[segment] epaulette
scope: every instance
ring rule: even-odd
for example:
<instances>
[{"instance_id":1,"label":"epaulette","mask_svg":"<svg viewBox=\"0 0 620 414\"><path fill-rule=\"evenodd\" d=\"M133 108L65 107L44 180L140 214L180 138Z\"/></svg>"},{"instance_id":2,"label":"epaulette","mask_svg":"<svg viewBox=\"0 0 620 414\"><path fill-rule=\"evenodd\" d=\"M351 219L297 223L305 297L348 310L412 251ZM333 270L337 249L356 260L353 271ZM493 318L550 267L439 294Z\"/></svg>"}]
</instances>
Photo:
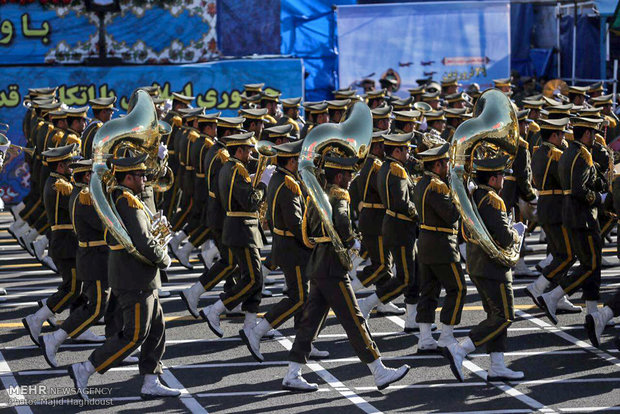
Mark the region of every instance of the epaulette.
<instances>
[{"instance_id":1,"label":"epaulette","mask_svg":"<svg viewBox=\"0 0 620 414\"><path fill-rule=\"evenodd\" d=\"M376 172L380 169L382 165L382 161L378 159L375 158L373 164L371 168L371 172Z\"/></svg>"},{"instance_id":2,"label":"epaulette","mask_svg":"<svg viewBox=\"0 0 620 414\"><path fill-rule=\"evenodd\" d=\"M506 209L505 204L503 200L500 196L493 192L489 192L487 195L487 200L490 205L497 210L499 210L506 213Z\"/></svg>"},{"instance_id":3,"label":"epaulette","mask_svg":"<svg viewBox=\"0 0 620 414\"><path fill-rule=\"evenodd\" d=\"M519 146L523 147L528 150L529 146L528 142L520 137L519 138Z\"/></svg>"},{"instance_id":4,"label":"epaulette","mask_svg":"<svg viewBox=\"0 0 620 414\"><path fill-rule=\"evenodd\" d=\"M549 152L548 152L547 156L554 161L559 162L560 159L563 153L560 149L553 147L555 148L550 148Z\"/></svg>"},{"instance_id":5,"label":"epaulette","mask_svg":"<svg viewBox=\"0 0 620 414\"><path fill-rule=\"evenodd\" d=\"M338 186L333 186L330 190L330 196L332 196L339 200L346 200L349 204L350 202L350 196L348 191L344 189L337 187Z\"/></svg>"},{"instance_id":6,"label":"epaulette","mask_svg":"<svg viewBox=\"0 0 620 414\"><path fill-rule=\"evenodd\" d=\"M307 218L308 208L306 208L303 215L302 220L302 239L304 244L307 248L312 249L316 246L315 245L310 239L308 236L308 231L307 227L308 225ZM306 206L309 206L310 201L310 197L307 197L306 202Z\"/></svg>"},{"instance_id":7,"label":"epaulette","mask_svg":"<svg viewBox=\"0 0 620 414\"><path fill-rule=\"evenodd\" d=\"M286 174L285 179L285 186L294 194L298 196L301 195L301 190L299 184L292 178Z\"/></svg>"},{"instance_id":8,"label":"epaulette","mask_svg":"<svg viewBox=\"0 0 620 414\"><path fill-rule=\"evenodd\" d=\"M81 140L76 134L70 133L69 133L66 138L66 142L65 145L76 144L78 144L78 146L81 146Z\"/></svg>"},{"instance_id":9,"label":"epaulette","mask_svg":"<svg viewBox=\"0 0 620 414\"><path fill-rule=\"evenodd\" d=\"M269 115L265 115L264 118L264 120L274 125L278 123L277 122L275 118L273 116Z\"/></svg>"},{"instance_id":10,"label":"epaulette","mask_svg":"<svg viewBox=\"0 0 620 414\"><path fill-rule=\"evenodd\" d=\"M447 185L441 180L436 178L432 178L429 184L429 189L440 194L446 195L449 194L449 189Z\"/></svg>"},{"instance_id":11,"label":"epaulette","mask_svg":"<svg viewBox=\"0 0 620 414\"><path fill-rule=\"evenodd\" d=\"M585 161L588 166L593 166L593 161L591 153L584 147L586 146L580 146L580 155Z\"/></svg>"},{"instance_id":12,"label":"epaulette","mask_svg":"<svg viewBox=\"0 0 620 414\"><path fill-rule=\"evenodd\" d=\"M48 129L48 135L54 128L55 127L51 124L49 124L47 125Z\"/></svg>"},{"instance_id":13,"label":"epaulette","mask_svg":"<svg viewBox=\"0 0 620 414\"><path fill-rule=\"evenodd\" d=\"M396 176L402 179L406 179L407 177L407 173L405 169L399 164L395 162L392 162L390 166L390 170L391 174Z\"/></svg>"},{"instance_id":14,"label":"epaulette","mask_svg":"<svg viewBox=\"0 0 620 414\"><path fill-rule=\"evenodd\" d=\"M595 136L595 141L601 145L602 146L606 146L607 144L604 137L598 133L596 133Z\"/></svg>"},{"instance_id":15,"label":"epaulette","mask_svg":"<svg viewBox=\"0 0 620 414\"><path fill-rule=\"evenodd\" d=\"M40 121L37 123L37 127L40 127L38 128L42 127L45 122L44 121Z\"/></svg>"},{"instance_id":16,"label":"epaulette","mask_svg":"<svg viewBox=\"0 0 620 414\"><path fill-rule=\"evenodd\" d=\"M136 197L127 191L123 191L120 197L118 198L124 198L126 199L129 206L129 207L137 209L143 209L144 207L141 201Z\"/></svg>"},{"instance_id":17,"label":"epaulette","mask_svg":"<svg viewBox=\"0 0 620 414\"><path fill-rule=\"evenodd\" d=\"M617 122L616 119L608 115L605 115L605 119L609 122L609 126L610 128L614 128L617 126Z\"/></svg>"},{"instance_id":18,"label":"epaulette","mask_svg":"<svg viewBox=\"0 0 620 414\"><path fill-rule=\"evenodd\" d=\"M61 194L61 195L66 196L70 195L73 189L73 185L69 182L63 179L57 179L55 183L54 184L54 189Z\"/></svg>"},{"instance_id":19,"label":"epaulette","mask_svg":"<svg viewBox=\"0 0 620 414\"><path fill-rule=\"evenodd\" d=\"M213 139L212 141L208 136L205 136L204 143L204 144L207 149L214 145Z\"/></svg>"},{"instance_id":20,"label":"epaulette","mask_svg":"<svg viewBox=\"0 0 620 414\"><path fill-rule=\"evenodd\" d=\"M230 156L226 148L221 148L217 153L215 157L217 159L223 164L227 162L230 157Z\"/></svg>"},{"instance_id":21,"label":"epaulette","mask_svg":"<svg viewBox=\"0 0 620 414\"><path fill-rule=\"evenodd\" d=\"M53 141L56 145L57 146L59 145L61 141L64 136L64 131L60 130L56 132L52 138L52 143Z\"/></svg>"},{"instance_id":22,"label":"epaulette","mask_svg":"<svg viewBox=\"0 0 620 414\"><path fill-rule=\"evenodd\" d=\"M529 131L534 132L534 133L539 132L541 128L540 127L536 122L532 121L533 122L529 123Z\"/></svg>"},{"instance_id":23,"label":"epaulette","mask_svg":"<svg viewBox=\"0 0 620 414\"><path fill-rule=\"evenodd\" d=\"M250 183L251 179L249 174L247 170L241 163L237 162L236 162L234 167L238 173L246 182Z\"/></svg>"},{"instance_id":24,"label":"epaulette","mask_svg":"<svg viewBox=\"0 0 620 414\"><path fill-rule=\"evenodd\" d=\"M182 124L182 118L179 116L173 116L171 120L172 125L178 127L180 127Z\"/></svg>"},{"instance_id":25,"label":"epaulette","mask_svg":"<svg viewBox=\"0 0 620 414\"><path fill-rule=\"evenodd\" d=\"M188 136L188 140L193 143L197 140L196 139L200 137L200 134L196 131L193 130L189 132Z\"/></svg>"},{"instance_id":26,"label":"epaulette","mask_svg":"<svg viewBox=\"0 0 620 414\"><path fill-rule=\"evenodd\" d=\"M83 205L89 205L87 206L93 205L93 203L88 187L85 187L80 191L79 196L79 202Z\"/></svg>"}]
</instances>

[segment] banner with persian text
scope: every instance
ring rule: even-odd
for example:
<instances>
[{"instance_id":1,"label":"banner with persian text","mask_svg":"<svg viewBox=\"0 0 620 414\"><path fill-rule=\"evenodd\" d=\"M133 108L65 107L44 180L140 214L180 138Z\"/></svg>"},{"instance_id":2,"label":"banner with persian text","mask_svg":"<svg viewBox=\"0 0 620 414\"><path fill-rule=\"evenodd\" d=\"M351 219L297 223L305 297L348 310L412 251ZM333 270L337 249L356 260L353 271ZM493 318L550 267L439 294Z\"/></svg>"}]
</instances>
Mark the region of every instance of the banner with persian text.
<instances>
[{"instance_id":1,"label":"banner with persian text","mask_svg":"<svg viewBox=\"0 0 620 414\"><path fill-rule=\"evenodd\" d=\"M362 79L390 77L398 81L399 95L408 96L407 88L417 87L416 79L432 78L436 81L455 76L464 86L476 82L483 89L492 85L492 79L509 77L510 71L510 3L489 1L452 1L448 2L423 2L400 4L338 6L337 12L340 88L358 84Z\"/></svg>"},{"instance_id":2,"label":"banner with persian text","mask_svg":"<svg viewBox=\"0 0 620 414\"><path fill-rule=\"evenodd\" d=\"M108 56L119 58L125 63L155 64L204 62L218 56L216 26L216 11L215 0L172 0L164 2L159 6L138 6L130 2L121 1L121 12L105 14L106 44ZM83 63L86 59L98 57L99 31L100 22L95 13L86 11L85 2L74 2L69 6L43 6L36 2L24 5L9 3L0 5L0 65L32 64Z\"/></svg>"},{"instance_id":3,"label":"banner with persian text","mask_svg":"<svg viewBox=\"0 0 620 414\"><path fill-rule=\"evenodd\" d=\"M221 111L228 116L236 115L241 103L240 96L244 84L263 82L270 87L282 91L282 98L303 96L303 65L300 59L249 59L174 66L74 67L0 67L0 122L9 124L8 136L12 143L24 146L25 142L21 124L27 109L22 104L23 96L28 93L28 88L58 86L58 98L68 106L83 106L91 99L100 97L117 96L120 110L115 116L125 113L130 96L134 89L141 86L158 85L164 98L169 98L174 91L197 97L192 105L203 107L209 112ZM29 179L28 167L21 156L6 159L4 170L0 174L0 195L6 203L18 202L28 191Z\"/></svg>"}]
</instances>

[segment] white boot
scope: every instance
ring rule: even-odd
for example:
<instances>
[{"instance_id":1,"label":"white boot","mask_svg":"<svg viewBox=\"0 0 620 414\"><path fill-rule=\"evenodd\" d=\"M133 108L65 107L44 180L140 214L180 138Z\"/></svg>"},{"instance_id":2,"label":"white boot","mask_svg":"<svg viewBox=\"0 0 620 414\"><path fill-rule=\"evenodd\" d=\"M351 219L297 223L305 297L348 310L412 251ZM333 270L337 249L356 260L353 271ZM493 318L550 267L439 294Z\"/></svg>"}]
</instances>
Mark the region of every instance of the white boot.
<instances>
[{"instance_id":1,"label":"white boot","mask_svg":"<svg viewBox=\"0 0 620 414\"><path fill-rule=\"evenodd\" d=\"M158 297L161 298L166 298L171 296L171 292L167 290L162 290L164 289L160 288L156 291L158 291Z\"/></svg>"},{"instance_id":2,"label":"white boot","mask_svg":"<svg viewBox=\"0 0 620 414\"><path fill-rule=\"evenodd\" d=\"M30 255L34 257L34 252L32 249L31 243L39 236L39 234L35 229L31 229L24 235L23 235L21 239L24 246Z\"/></svg>"},{"instance_id":3,"label":"white boot","mask_svg":"<svg viewBox=\"0 0 620 414\"><path fill-rule=\"evenodd\" d=\"M419 323L419 328L420 332L418 344L417 349L417 353L421 354L428 353L433 353L437 352L438 344L433 337L431 331L431 323Z\"/></svg>"},{"instance_id":4,"label":"white boot","mask_svg":"<svg viewBox=\"0 0 620 414\"><path fill-rule=\"evenodd\" d=\"M72 364L68 369L70 377L71 377L74 383L74 386L81 398L87 401L89 398L86 392L88 385L88 381L91 375L95 372L95 368L89 360L85 361L86 362Z\"/></svg>"},{"instance_id":5,"label":"white boot","mask_svg":"<svg viewBox=\"0 0 620 414\"><path fill-rule=\"evenodd\" d=\"M468 337L460 343L458 342L451 344L443 350L443 355L449 360L451 369L458 381L463 382L464 378L462 367L466 355L474 351L475 347L470 337Z\"/></svg>"},{"instance_id":6,"label":"white boot","mask_svg":"<svg viewBox=\"0 0 620 414\"><path fill-rule=\"evenodd\" d=\"M190 242L187 242L179 249L174 250L174 253L178 260L181 265L188 269L193 269L193 265L190 262L190 256L195 248Z\"/></svg>"},{"instance_id":7,"label":"white boot","mask_svg":"<svg viewBox=\"0 0 620 414\"><path fill-rule=\"evenodd\" d=\"M545 231L541 228L539 235L539 242L541 243L545 243L546 241L546 235Z\"/></svg>"},{"instance_id":8,"label":"white boot","mask_svg":"<svg viewBox=\"0 0 620 414\"><path fill-rule=\"evenodd\" d=\"M367 364L370 370L374 377L375 383L378 389L382 390L387 387L391 384L403 378L407 374L410 369L409 365L403 365L396 369L392 368L388 368L383 365L381 358L377 358L376 360L371 363Z\"/></svg>"},{"instance_id":9,"label":"white boot","mask_svg":"<svg viewBox=\"0 0 620 414\"><path fill-rule=\"evenodd\" d=\"M301 364L294 362L289 362L287 374L285 376L282 383L282 389L297 392L309 392L318 391L318 384L314 383L308 383L301 375Z\"/></svg>"},{"instance_id":10,"label":"white boot","mask_svg":"<svg viewBox=\"0 0 620 414\"><path fill-rule=\"evenodd\" d=\"M62 329L58 329L50 334L43 335L38 338L40 344L43 352L44 357L47 362L52 368L56 368L58 366L56 358L57 353L60 345L65 341L68 336L67 332Z\"/></svg>"},{"instance_id":11,"label":"white boot","mask_svg":"<svg viewBox=\"0 0 620 414\"><path fill-rule=\"evenodd\" d=\"M369 296L365 298L357 300L358 305L362 314L367 321L371 312L380 302L380 301L376 293L374 293Z\"/></svg>"},{"instance_id":12,"label":"white boot","mask_svg":"<svg viewBox=\"0 0 620 414\"><path fill-rule=\"evenodd\" d=\"M45 255L40 262L54 272L57 273L58 271L56 266L52 259L49 255Z\"/></svg>"},{"instance_id":13,"label":"white boot","mask_svg":"<svg viewBox=\"0 0 620 414\"><path fill-rule=\"evenodd\" d=\"M220 327L220 315L227 309L221 300L218 300L217 302L202 309L199 313L202 318L205 319L209 327L214 334L219 337L223 337L223 333Z\"/></svg>"},{"instance_id":14,"label":"white boot","mask_svg":"<svg viewBox=\"0 0 620 414\"><path fill-rule=\"evenodd\" d=\"M506 367L504 359L504 352L490 352L491 366L487 373L487 381L492 381L519 380L524 378L524 373L521 371L514 371Z\"/></svg>"},{"instance_id":15,"label":"white boot","mask_svg":"<svg viewBox=\"0 0 620 414\"><path fill-rule=\"evenodd\" d=\"M437 342L438 347L444 348L452 344L457 342L456 338L454 337L453 332L454 326L448 325L443 324L442 327L440 336Z\"/></svg>"},{"instance_id":16,"label":"white boot","mask_svg":"<svg viewBox=\"0 0 620 414\"><path fill-rule=\"evenodd\" d=\"M14 222L9 226L8 231L16 238L29 229L28 223L27 222L23 220L18 216Z\"/></svg>"},{"instance_id":17,"label":"white boot","mask_svg":"<svg viewBox=\"0 0 620 414\"><path fill-rule=\"evenodd\" d=\"M133 364L137 364L139 361L139 357L131 355L129 355L122 360L122 364L127 365Z\"/></svg>"},{"instance_id":18,"label":"white boot","mask_svg":"<svg viewBox=\"0 0 620 414\"><path fill-rule=\"evenodd\" d=\"M260 341L263 335L273 328L266 319L262 319L257 323L253 323L250 321L246 326L245 322L243 329L239 331L239 334L254 358L259 362L263 362L264 358L260 351Z\"/></svg>"},{"instance_id":19,"label":"white boot","mask_svg":"<svg viewBox=\"0 0 620 414\"><path fill-rule=\"evenodd\" d=\"M351 278L351 285L354 292L357 292L363 289L365 289L365 287L362 283L357 276Z\"/></svg>"},{"instance_id":20,"label":"white boot","mask_svg":"<svg viewBox=\"0 0 620 414\"><path fill-rule=\"evenodd\" d=\"M380 303L377 305L376 310L377 314L382 316L399 315L404 315L406 312L406 310L397 306L391 302L385 303L387 304Z\"/></svg>"},{"instance_id":21,"label":"white boot","mask_svg":"<svg viewBox=\"0 0 620 414\"><path fill-rule=\"evenodd\" d=\"M51 316L53 316L53 312L45 305L38 309L34 314L29 315L22 319L22 323L26 329L30 337L34 343L38 346L40 345L38 341L42 327L44 321Z\"/></svg>"},{"instance_id":22,"label":"white boot","mask_svg":"<svg viewBox=\"0 0 620 414\"><path fill-rule=\"evenodd\" d=\"M563 295L560 299L557 304L557 312L560 313L570 314L577 313L581 313L583 309L579 306L574 305L568 298L567 295Z\"/></svg>"},{"instance_id":23,"label":"white boot","mask_svg":"<svg viewBox=\"0 0 620 414\"><path fill-rule=\"evenodd\" d=\"M242 305L240 302L240 304L236 306L236 307L229 311L227 308L224 312L224 314L227 316L244 316L245 314L242 310Z\"/></svg>"},{"instance_id":24,"label":"white boot","mask_svg":"<svg viewBox=\"0 0 620 414\"><path fill-rule=\"evenodd\" d=\"M557 286L557 287L550 291L539 296L538 301L541 307L545 312L547 316L555 326L559 322L556 315L557 309L557 303L565 294L561 286Z\"/></svg>"},{"instance_id":25,"label":"white boot","mask_svg":"<svg viewBox=\"0 0 620 414\"><path fill-rule=\"evenodd\" d=\"M212 267L215 262L220 259L220 254L213 240L207 240L203 245L201 251L201 255L206 267L208 268Z\"/></svg>"},{"instance_id":26,"label":"white boot","mask_svg":"<svg viewBox=\"0 0 620 414\"><path fill-rule=\"evenodd\" d=\"M406 318L405 322L404 331L408 333L412 332L416 332L419 330L419 326L416 321L417 311L417 304L406 304Z\"/></svg>"},{"instance_id":27,"label":"white boot","mask_svg":"<svg viewBox=\"0 0 620 414\"><path fill-rule=\"evenodd\" d=\"M316 348L314 344L314 342L311 346L311 350L309 355L309 359L315 360L319 360L327 358L329 358L330 354L329 351L322 351Z\"/></svg>"},{"instance_id":28,"label":"white boot","mask_svg":"<svg viewBox=\"0 0 620 414\"><path fill-rule=\"evenodd\" d=\"M169 247L174 251L176 251L180 246L182 242L186 237L187 239L187 234L182 230L178 231L178 233L177 231L168 244Z\"/></svg>"},{"instance_id":29,"label":"white boot","mask_svg":"<svg viewBox=\"0 0 620 414\"><path fill-rule=\"evenodd\" d=\"M585 327L588 334L589 339L594 347L599 347L600 343L600 338L608 322L613 319L613 310L608 306L604 306L600 311L586 314Z\"/></svg>"},{"instance_id":30,"label":"white boot","mask_svg":"<svg viewBox=\"0 0 620 414\"><path fill-rule=\"evenodd\" d=\"M105 342L105 336L101 335L97 335L94 333L89 329L85 331L77 337L72 339L77 342L96 343L101 343Z\"/></svg>"},{"instance_id":31,"label":"white boot","mask_svg":"<svg viewBox=\"0 0 620 414\"><path fill-rule=\"evenodd\" d=\"M205 291L204 286L198 281L189 288L183 290L178 293L186 306L191 315L195 318L199 318L198 304L200 297Z\"/></svg>"},{"instance_id":32,"label":"white boot","mask_svg":"<svg viewBox=\"0 0 620 414\"><path fill-rule=\"evenodd\" d=\"M352 280L357 274L358 269L361 264L364 260L359 254L356 254L352 259L352 268L349 272L349 275Z\"/></svg>"},{"instance_id":33,"label":"white boot","mask_svg":"<svg viewBox=\"0 0 620 414\"><path fill-rule=\"evenodd\" d=\"M526 286L526 290L525 291L527 295L531 298L538 307L541 307L538 301L538 297L542 295L548 287L550 283L545 277L541 275L533 282Z\"/></svg>"},{"instance_id":34,"label":"white boot","mask_svg":"<svg viewBox=\"0 0 620 414\"><path fill-rule=\"evenodd\" d=\"M46 319L46 320L51 327L56 329L57 327L58 329L59 324L55 315L53 314ZM48 298L47 298L37 301L38 304L40 308L46 305Z\"/></svg>"},{"instance_id":35,"label":"white boot","mask_svg":"<svg viewBox=\"0 0 620 414\"><path fill-rule=\"evenodd\" d=\"M531 270L527 265L522 257L521 256L518 261L513 270L513 275L515 276L526 277L530 277L538 275L538 272Z\"/></svg>"},{"instance_id":36,"label":"white boot","mask_svg":"<svg viewBox=\"0 0 620 414\"><path fill-rule=\"evenodd\" d=\"M466 261L466 243L463 243L459 244L459 251L463 261Z\"/></svg>"},{"instance_id":37,"label":"white boot","mask_svg":"<svg viewBox=\"0 0 620 414\"><path fill-rule=\"evenodd\" d=\"M161 383L157 374L144 374L144 380L143 385L141 389L141 397L144 399L152 399L162 397L178 397L181 395L181 391L177 389L170 388L161 384Z\"/></svg>"},{"instance_id":38,"label":"white boot","mask_svg":"<svg viewBox=\"0 0 620 414\"><path fill-rule=\"evenodd\" d=\"M548 254L543 260L536 264L536 269L540 272L542 272L544 268L548 266L553 260L553 256L550 254Z\"/></svg>"},{"instance_id":39,"label":"white boot","mask_svg":"<svg viewBox=\"0 0 620 414\"><path fill-rule=\"evenodd\" d=\"M19 215L19 214L25 207L25 206L24 202L20 202L20 203L10 208L10 212L17 221L18 217L20 220L21 218Z\"/></svg>"},{"instance_id":40,"label":"white boot","mask_svg":"<svg viewBox=\"0 0 620 414\"><path fill-rule=\"evenodd\" d=\"M32 241L31 247L34 253L35 258L39 261L42 261L42 259L45 255L45 250L48 246L49 241L48 240L47 236L44 235L39 237L33 242Z\"/></svg>"}]
</instances>

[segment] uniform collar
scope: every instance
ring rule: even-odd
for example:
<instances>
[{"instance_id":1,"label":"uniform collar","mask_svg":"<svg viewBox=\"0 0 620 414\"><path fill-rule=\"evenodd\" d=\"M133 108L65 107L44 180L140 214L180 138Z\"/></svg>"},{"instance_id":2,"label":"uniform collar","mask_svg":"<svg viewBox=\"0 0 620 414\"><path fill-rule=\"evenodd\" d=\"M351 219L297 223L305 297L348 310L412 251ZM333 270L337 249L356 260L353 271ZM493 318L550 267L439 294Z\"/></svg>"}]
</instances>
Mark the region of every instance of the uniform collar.
<instances>
[{"instance_id":1,"label":"uniform collar","mask_svg":"<svg viewBox=\"0 0 620 414\"><path fill-rule=\"evenodd\" d=\"M50 176L51 176L58 179L65 179L65 181L68 177L57 172L53 171L51 173L50 171Z\"/></svg>"},{"instance_id":2,"label":"uniform collar","mask_svg":"<svg viewBox=\"0 0 620 414\"><path fill-rule=\"evenodd\" d=\"M479 189L486 190L488 192L492 192L496 194L497 194L497 192L493 187L483 184L479 184L478 187Z\"/></svg>"},{"instance_id":3,"label":"uniform collar","mask_svg":"<svg viewBox=\"0 0 620 414\"><path fill-rule=\"evenodd\" d=\"M432 178L435 178L441 181L443 181L441 177L437 174L431 171L424 170L423 174L428 176Z\"/></svg>"},{"instance_id":4,"label":"uniform collar","mask_svg":"<svg viewBox=\"0 0 620 414\"><path fill-rule=\"evenodd\" d=\"M394 162L402 166L404 166L402 162L390 156L386 156L385 160L388 161Z\"/></svg>"},{"instance_id":5,"label":"uniform collar","mask_svg":"<svg viewBox=\"0 0 620 414\"><path fill-rule=\"evenodd\" d=\"M277 168L276 166L276 171L278 171L293 178L297 181L298 180L297 176L290 171L285 168L278 166Z\"/></svg>"},{"instance_id":6,"label":"uniform collar","mask_svg":"<svg viewBox=\"0 0 620 414\"><path fill-rule=\"evenodd\" d=\"M558 149L562 150L561 149L561 148L552 143L548 141L544 141L541 145L548 146L546 147Z\"/></svg>"}]
</instances>

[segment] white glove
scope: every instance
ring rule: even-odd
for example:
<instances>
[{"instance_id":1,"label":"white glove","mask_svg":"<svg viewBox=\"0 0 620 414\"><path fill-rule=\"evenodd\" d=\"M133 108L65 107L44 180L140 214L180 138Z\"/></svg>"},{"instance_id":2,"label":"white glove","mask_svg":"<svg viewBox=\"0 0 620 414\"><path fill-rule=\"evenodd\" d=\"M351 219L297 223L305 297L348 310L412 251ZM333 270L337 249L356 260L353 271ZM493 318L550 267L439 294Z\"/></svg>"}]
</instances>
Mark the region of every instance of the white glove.
<instances>
[{"instance_id":1,"label":"white glove","mask_svg":"<svg viewBox=\"0 0 620 414\"><path fill-rule=\"evenodd\" d=\"M428 126L426 118L424 117L418 128L419 131L424 132L428 129Z\"/></svg>"},{"instance_id":2,"label":"white glove","mask_svg":"<svg viewBox=\"0 0 620 414\"><path fill-rule=\"evenodd\" d=\"M2 144L4 145L0 145L0 152L4 153L2 154L6 153L10 146L10 144Z\"/></svg>"},{"instance_id":3,"label":"white glove","mask_svg":"<svg viewBox=\"0 0 620 414\"><path fill-rule=\"evenodd\" d=\"M350 249L350 250L359 252L361 248L361 243L359 239L355 239L353 246Z\"/></svg>"},{"instance_id":4,"label":"white glove","mask_svg":"<svg viewBox=\"0 0 620 414\"><path fill-rule=\"evenodd\" d=\"M160 143L158 151L158 158L162 160L168 155L168 150L165 144L161 143Z\"/></svg>"},{"instance_id":5,"label":"white glove","mask_svg":"<svg viewBox=\"0 0 620 414\"><path fill-rule=\"evenodd\" d=\"M602 193L601 196L601 203L604 203L606 198L608 194L609 193Z\"/></svg>"},{"instance_id":6,"label":"white glove","mask_svg":"<svg viewBox=\"0 0 620 414\"><path fill-rule=\"evenodd\" d=\"M267 186L275 170L275 166L274 165L270 165L265 168L265 169L261 177L261 182L265 184Z\"/></svg>"},{"instance_id":7,"label":"white glove","mask_svg":"<svg viewBox=\"0 0 620 414\"><path fill-rule=\"evenodd\" d=\"M471 195L477 187L477 185L471 180L469 180L467 185L469 194L470 193Z\"/></svg>"},{"instance_id":8,"label":"white glove","mask_svg":"<svg viewBox=\"0 0 620 414\"><path fill-rule=\"evenodd\" d=\"M513 228L517 231L520 237L522 237L526 229L526 228L525 224L521 222L518 222L513 224Z\"/></svg>"}]
</instances>

